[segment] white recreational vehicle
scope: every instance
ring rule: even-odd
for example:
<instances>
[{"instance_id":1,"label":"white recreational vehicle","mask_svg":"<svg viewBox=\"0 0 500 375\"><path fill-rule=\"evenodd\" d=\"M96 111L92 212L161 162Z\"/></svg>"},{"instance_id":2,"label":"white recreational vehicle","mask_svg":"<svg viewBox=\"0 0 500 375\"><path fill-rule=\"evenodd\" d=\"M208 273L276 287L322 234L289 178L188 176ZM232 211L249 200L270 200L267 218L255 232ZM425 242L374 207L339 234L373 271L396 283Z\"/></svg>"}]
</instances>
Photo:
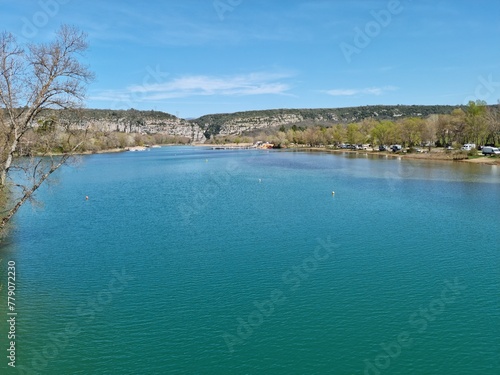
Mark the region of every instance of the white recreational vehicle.
<instances>
[{"instance_id":1,"label":"white recreational vehicle","mask_svg":"<svg viewBox=\"0 0 500 375\"><path fill-rule=\"evenodd\" d=\"M476 148L476 145L472 143L467 143L462 146L461 150L470 151L475 148Z\"/></svg>"}]
</instances>

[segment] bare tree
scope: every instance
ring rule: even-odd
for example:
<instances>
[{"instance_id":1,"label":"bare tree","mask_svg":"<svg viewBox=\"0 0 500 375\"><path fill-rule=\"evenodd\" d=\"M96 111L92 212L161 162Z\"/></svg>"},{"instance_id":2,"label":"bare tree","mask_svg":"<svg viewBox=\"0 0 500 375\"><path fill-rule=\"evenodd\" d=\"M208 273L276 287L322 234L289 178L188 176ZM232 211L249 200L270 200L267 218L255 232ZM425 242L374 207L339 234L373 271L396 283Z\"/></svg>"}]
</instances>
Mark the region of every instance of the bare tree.
<instances>
[{"instance_id":1,"label":"bare tree","mask_svg":"<svg viewBox=\"0 0 500 375\"><path fill-rule=\"evenodd\" d=\"M0 221L0 229L4 229L10 220L24 203L32 198L37 189L76 152L81 142L77 143L68 151L58 156L50 156L55 138L60 136L59 132L54 131L56 122L51 117L49 123L44 116L48 113L54 113L54 109L74 109L82 107L86 86L95 77L88 67L80 63L79 59L88 47L85 34L74 27L62 26L56 34L54 41L44 44L31 44L25 47L21 46L12 34L4 32L0 35L0 194L3 198ZM37 135L46 145L28 159L18 157L20 148L28 134L37 129Z\"/></svg>"},{"instance_id":2,"label":"bare tree","mask_svg":"<svg viewBox=\"0 0 500 375\"><path fill-rule=\"evenodd\" d=\"M437 132L439 120L439 115L430 115L425 121L422 131L422 140L425 142L429 152L430 152L432 147L435 143L437 139Z\"/></svg>"},{"instance_id":3,"label":"bare tree","mask_svg":"<svg viewBox=\"0 0 500 375\"><path fill-rule=\"evenodd\" d=\"M466 113L461 108L457 108L452 111L450 117L450 124L452 131L453 136L453 140L461 144L467 143L468 142L466 134Z\"/></svg>"}]
</instances>

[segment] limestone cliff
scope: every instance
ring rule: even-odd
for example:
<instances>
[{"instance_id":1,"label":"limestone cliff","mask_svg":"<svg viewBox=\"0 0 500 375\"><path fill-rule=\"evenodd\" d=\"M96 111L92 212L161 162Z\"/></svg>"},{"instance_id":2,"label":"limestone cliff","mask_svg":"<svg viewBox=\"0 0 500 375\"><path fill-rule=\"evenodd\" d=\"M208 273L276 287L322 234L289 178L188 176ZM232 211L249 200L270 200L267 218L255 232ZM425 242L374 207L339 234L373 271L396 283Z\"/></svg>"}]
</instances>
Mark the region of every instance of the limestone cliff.
<instances>
[{"instance_id":1,"label":"limestone cliff","mask_svg":"<svg viewBox=\"0 0 500 375\"><path fill-rule=\"evenodd\" d=\"M117 110L106 110L85 109L77 111L60 111L58 115L62 124L67 123L72 129L87 129L92 131L149 134L161 133L190 139L193 142L204 142L206 139L203 130L196 124L163 112L155 111Z\"/></svg>"},{"instance_id":2,"label":"limestone cliff","mask_svg":"<svg viewBox=\"0 0 500 375\"><path fill-rule=\"evenodd\" d=\"M257 130L276 129L282 126L287 127L294 125L306 126L315 125L331 126L340 123L358 122L370 117L377 120L390 119L394 120L406 117L426 117L432 114L447 114L460 106L445 106L439 105L419 106L385 106L378 106L368 106L343 108L311 109L284 109L238 112L234 113L206 115L194 120L185 120L164 112L155 111L121 110L107 110L87 109L76 111L61 110L57 115L61 122L67 124L73 128L88 128L94 131L151 134L160 133L187 138L192 142L202 143L211 137L217 135L238 135Z\"/></svg>"},{"instance_id":3,"label":"limestone cliff","mask_svg":"<svg viewBox=\"0 0 500 375\"><path fill-rule=\"evenodd\" d=\"M313 109L284 109L240 112L229 114L217 114L207 115L191 121L203 129L207 138L217 135L238 135L250 131L270 128L289 127L293 125L309 126L314 125L330 126L340 123L358 122L370 117L377 120L390 119L394 120L406 117L426 117L432 114L446 114L461 106L405 106L401 105L393 106L381 106L364 106L360 107Z\"/></svg>"}]
</instances>

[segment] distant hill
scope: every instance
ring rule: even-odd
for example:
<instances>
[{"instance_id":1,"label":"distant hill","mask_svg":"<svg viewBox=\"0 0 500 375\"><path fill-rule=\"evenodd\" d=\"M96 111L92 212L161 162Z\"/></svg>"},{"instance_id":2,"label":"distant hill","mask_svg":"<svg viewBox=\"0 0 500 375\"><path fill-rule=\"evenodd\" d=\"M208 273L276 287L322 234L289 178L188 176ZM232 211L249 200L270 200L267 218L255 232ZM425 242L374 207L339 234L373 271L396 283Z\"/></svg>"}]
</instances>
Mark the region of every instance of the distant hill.
<instances>
[{"instance_id":1,"label":"distant hill","mask_svg":"<svg viewBox=\"0 0 500 375\"><path fill-rule=\"evenodd\" d=\"M203 129L205 137L209 138L219 134L228 135L249 132L253 130L295 125L329 125L343 123L357 122L367 118L374 118L378 120L411 117L426 117L432 114L448 114L458 108L466 108L462 106L438 105L397 105L393 106L381 105L337 108L303 109L279 109L206 115L190 121Z\"/></svg>"},{"instance_id":2,"label":"distant hill","mask_svg":"<svg viewBox=\"0 0 500 375\"><path fill-rule=\"evenodd\" d=\"M336 108L302 109L277 109L206 115L196 119L182 119L168 113L157 111L141 111L133 109L125 110L97 109L84 109L77 111L62 110L59 114L60 120L71 124L75 127L89 127L94 130L108 132L112 131L150 134L161 133L185 137L194 142L202 142L216 135L238 135L268 129L275 129L280 127L325 125L329 126L340 123L358 122L370 117L379 120L389 119L393 120L408 117L426 117L432 114L450 114L454 109L461 108L466 106L435 105L397 105L393 106L381 105L368 106Z\"/></svg>"}]
</instances>

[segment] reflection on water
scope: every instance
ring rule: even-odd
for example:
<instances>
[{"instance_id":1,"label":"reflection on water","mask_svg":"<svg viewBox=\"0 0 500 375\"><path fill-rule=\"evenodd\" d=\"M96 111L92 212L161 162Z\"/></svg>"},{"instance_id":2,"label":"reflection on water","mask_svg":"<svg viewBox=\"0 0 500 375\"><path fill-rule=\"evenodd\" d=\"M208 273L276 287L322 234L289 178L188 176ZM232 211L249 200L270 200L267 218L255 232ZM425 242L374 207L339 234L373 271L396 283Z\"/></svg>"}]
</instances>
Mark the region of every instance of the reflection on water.
<instances>
[{"instance_id":1,"label":"reflection on water","mask_svg":"<svg viewBox=\"0 0 500 375\"><path fill-rule=\"evenodd\" d=\"M246 150L236 151L186 147L171 147L142 152L83 157L80 167L58 171L59 184L40 190L39 198L46 203L41 211L26 206L18 216L12 238L16 245L2 250L0 257L17 262L19 274L19 364L31 367L43 374L314 374L362 374L368 358L373 361L381 351L381 343L391 342L402 332L411 332L415 344L405 351L382 373L440 375L445 373L495 375L500 321L498 313L499 215L484 215L500 207L499 168L448 162L429 162L368 155ZM457 279L467 288L420 332L422 317L415 328L409 317L432 304L448 281ZM51 358L35 359L69 323L76 323L82 332L69 338L66 346ZM335 244L332 254L319 262L313 257L319 241ZM112 290L110 283L121 273L135 277L126 281L126 287ZM223 335L244 336L231 354ZM274 290L280 290L287 300L272 306L268 303ZM0 347L6 349L6 319L0 319ZM0 361L0 374L8 371L6 361ZM0 276L5 283L5 268L2 261ZM5 288L0 301L5 306Z\"/></svg>"},{"instance_id":2,"label":"reflection on water","mask_svg":"<svg viewBox=\"0 0 500 375\"><path fill-rule=\"evenodd\" d=\"M500 168L495 165L484 165L472 163L434 160L423 160L367 153L357 153L349 152L329 153L301 151L291 151L300 154L306 154L311 156L310 165L314 165L315 168L328 167L328 163L320 159L336 158L335 164L343 166L342 171L347 174L358 177L408 179L415 179L485 183L500 183ZM274 161L274 163L281 163L279 158ZM352 163L353 159L357 163ZM319 155L319 159L315 159Z\"/></svg>"}]
</instances>

